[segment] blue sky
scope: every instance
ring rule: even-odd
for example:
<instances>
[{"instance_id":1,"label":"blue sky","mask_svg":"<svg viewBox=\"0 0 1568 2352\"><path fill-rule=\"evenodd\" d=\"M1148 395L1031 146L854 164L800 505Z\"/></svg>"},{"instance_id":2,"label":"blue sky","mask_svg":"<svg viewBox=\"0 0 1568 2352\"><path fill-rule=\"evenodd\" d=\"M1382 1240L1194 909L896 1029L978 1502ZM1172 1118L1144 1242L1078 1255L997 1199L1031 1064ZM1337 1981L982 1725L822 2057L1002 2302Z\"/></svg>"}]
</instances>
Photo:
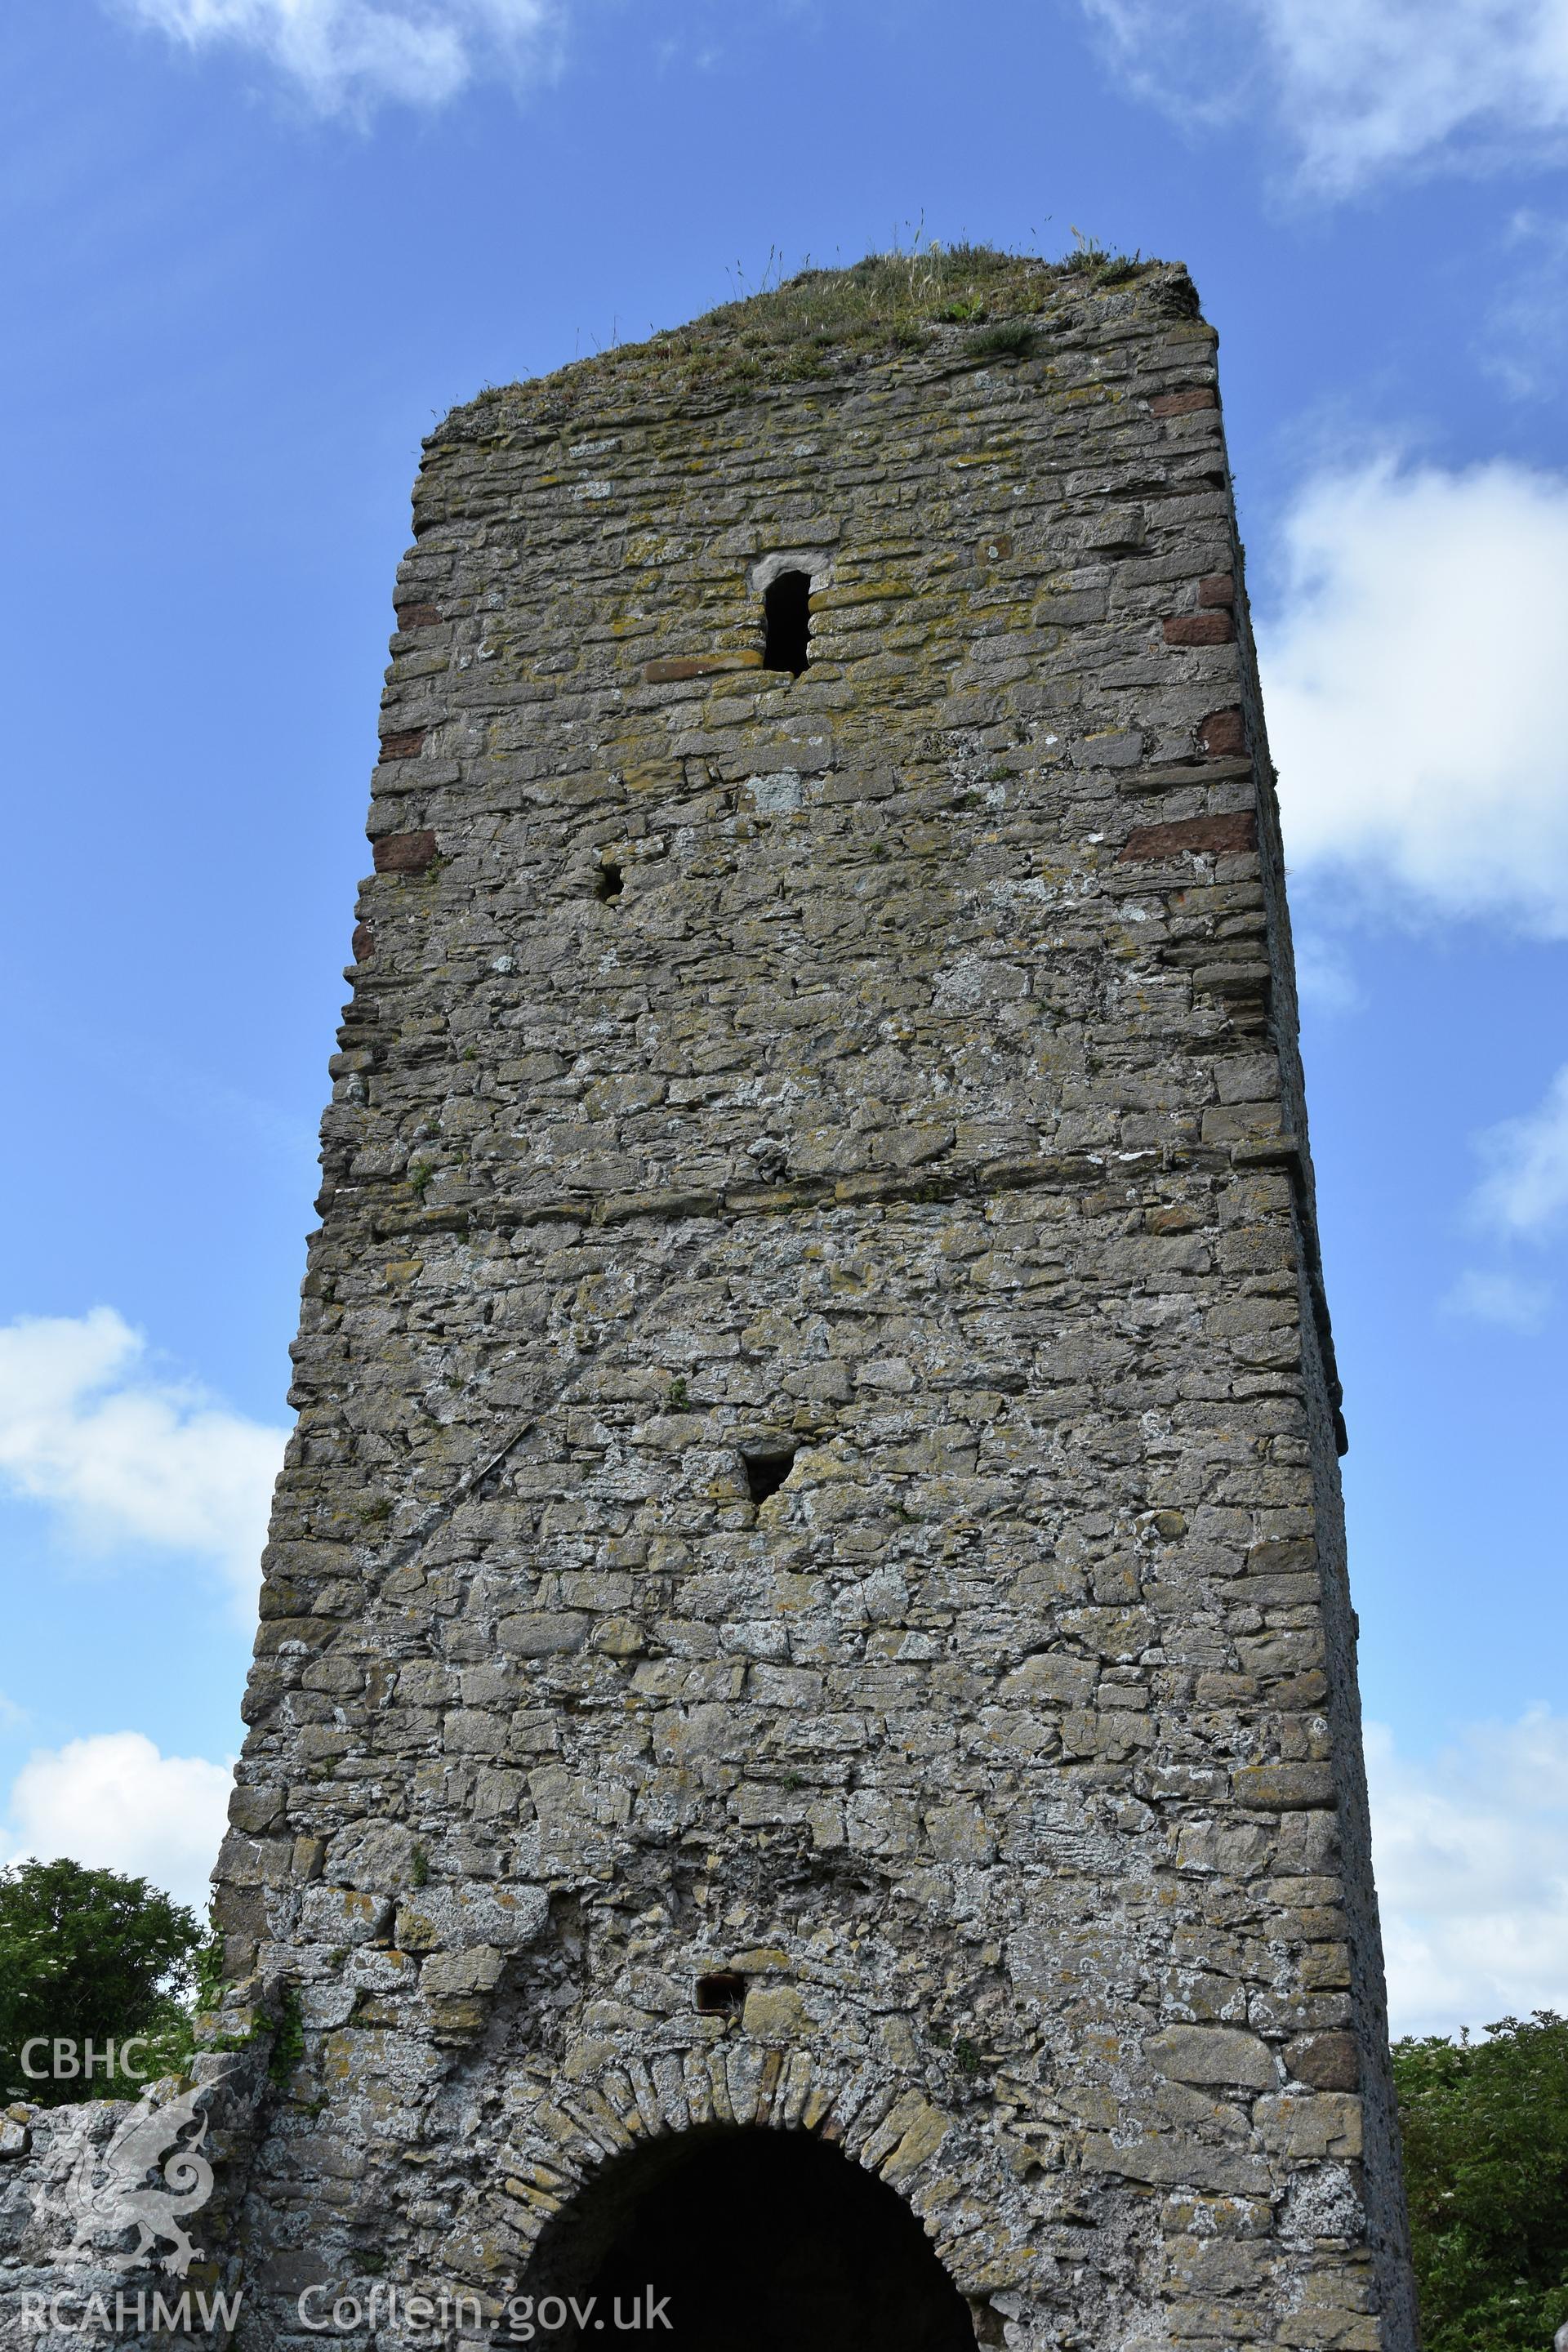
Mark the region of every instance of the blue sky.
<instances>
[{"instance_id":1,"label":"blue sky","mask_svg":"<svg viewBox=\"0 0 1568 2352\"><path fill-rule=\"evenodd\" d=\"M1568 0L16 0L0 25L9 560L0 568L7 680L11 1149L0 1160L6 1270L0 1294L0 1853L67 1849L195 1890L209 1861L247 1648L258 1528L280 1431L324 1081L357 877L391 586L421 434L453 400L696 313L785 268L934 236L1060 252L1074 228L1189 264L1215 324L1294 878L1325 1255L1352 1444L1346 1470L1396 2024L1446 2027L1568 1997L1568 1630L1560 1481L1568 1181L1568 451L1559 389L1568 346Z\"/></svg>"}]
</instances>

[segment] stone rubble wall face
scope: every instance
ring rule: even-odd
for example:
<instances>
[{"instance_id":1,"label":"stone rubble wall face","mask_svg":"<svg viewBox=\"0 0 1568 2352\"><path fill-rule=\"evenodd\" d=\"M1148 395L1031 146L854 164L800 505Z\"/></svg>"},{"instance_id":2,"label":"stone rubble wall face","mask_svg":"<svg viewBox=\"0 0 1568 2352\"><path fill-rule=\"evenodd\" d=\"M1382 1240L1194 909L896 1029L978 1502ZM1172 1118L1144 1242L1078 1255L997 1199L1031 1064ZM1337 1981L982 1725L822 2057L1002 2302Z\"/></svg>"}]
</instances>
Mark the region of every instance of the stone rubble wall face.
<instances>
[{"instance_id":1,"label":"stone rubble wall face","mask_svg":"<svg viewBox=\"0 0 1568 2352\"><path fill-rule=\"evenodd\" d=\"M672 397L651 359L481 400L431 438L401 582L359 925L295 1370L300 1419L279 1488L220 1902L237 2003L297 2001L303 2053L260 2127L244 2232L253 2344L293 2344L301 2285L377 2275L505 2294L549 2216L614 2149L714 2116L824 2131L910 2199L993 2344L1409 2349L1413 2346L1333 1435L1279 856L1208 330L1174 269L1110 290L1062 278L1032 356L976 366L963 340L819 378ZM813 576L811 666L798 680L761 671L759 562L794 550ZM753 1505L743 1454L796 1449L784 1487ZM743 2014L699 2013L699 1975L742 1974Z\"/></svg>"},{"instance_id":2,"label":"stone rubble wall face","mask_svg":"<svg viewBox=\"0 0 1568 2352\"><path fill-rule=\"evenodd\" d=\"M192 2106L201 2117L199 2153L233 2183L243 2179L253 2141L258 2105L253 2064L232 2053L197 2056L193 2081L173 2077L147 2083L138 2101L98 2099L44 2107L22 2099L0 2110L0 2336L34 2352L83 2352L83 2347L112 2343L123 2352L159 2352L175 2336L223 2334L222 2315L243 2305L241 2268L227 2249L230 2195L206 2196L180 2159L194 2145ZM159 2110L166 2110L159 2165L142 2169L114 2152L117 2137ZM126 2193L138 2191L150 2226L143 2231L126 2205ZM165 2204L174 2218L169 2230L157 2227Z\"/></svg>"}]
</instances>

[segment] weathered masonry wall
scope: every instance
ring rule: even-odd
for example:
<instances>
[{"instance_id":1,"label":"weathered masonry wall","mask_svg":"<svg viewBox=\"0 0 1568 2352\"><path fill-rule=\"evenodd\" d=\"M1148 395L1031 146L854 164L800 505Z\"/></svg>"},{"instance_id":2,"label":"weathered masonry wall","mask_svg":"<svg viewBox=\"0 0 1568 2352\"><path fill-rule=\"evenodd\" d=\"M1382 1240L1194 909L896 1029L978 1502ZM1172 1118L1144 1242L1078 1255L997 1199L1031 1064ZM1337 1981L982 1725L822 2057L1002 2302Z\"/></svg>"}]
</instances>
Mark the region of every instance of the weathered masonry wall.
<instances>
[{"instance_id":1,"label":"weathered masonry wall","mask_svg":"<svg viewBox=\"0 0 1568 2352\"><path fill-rule=\"evenodd\" d=\"M503 2298L549 2219L622 2147L716 2118L818 2133L883 2175L916 2211L987 2342L1023 2347L1412 2347L1335 1455L1338 1403L1316 1251L1277 823L1251 659L1209 331L1179 269L1110 283L1017 264L1000 291L1033 314L1033 346L1009 355L955 323L782 375L747 359L745 310L710 329L706 376L653 345L457 412L428 444L399 600L353 969L297 1359L299 1424L279 1492L221 1902L236 2001L300 2021L300 2057L259 2131L242 2231L250 2344L293 2342L301 2286L376 2277ZM761 668L763 591L786 570L810 575L811 659L799 678ZM752 1499L757 1463L794 1455L778 1491ZM700 1977L739 1985L700 2008Z\"/></svg>"}]
</instances>

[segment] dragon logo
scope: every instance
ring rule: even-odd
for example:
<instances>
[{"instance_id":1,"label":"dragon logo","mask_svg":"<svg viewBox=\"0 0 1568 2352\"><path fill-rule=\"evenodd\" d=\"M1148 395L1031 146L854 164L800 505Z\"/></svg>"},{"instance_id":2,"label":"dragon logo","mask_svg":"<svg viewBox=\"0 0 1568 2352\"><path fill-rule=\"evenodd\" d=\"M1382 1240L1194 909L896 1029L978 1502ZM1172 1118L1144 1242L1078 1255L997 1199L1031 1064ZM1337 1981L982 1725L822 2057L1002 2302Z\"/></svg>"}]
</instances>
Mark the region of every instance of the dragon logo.
<instances>
[{"instance_id":1,"label":"dragon logo","mask_svg":"<svg viewBox=\"0 0 1568 2352\"><path fill-rule=\"evenodd\" d=\"M182 2218L198 2212L212 2193L215 2174L202 2149L209 2119L195 2105L204 2092L199 2086L160 2106L138 2105L101 2148L89 2140L82 2147L62 2192L75 2228L68 2246L57 2249L53 2259L65 2263L134 2227L139 2242L119 2261L125 2270L140 2264L160 2239L174 2248L161 2262L163 2271L182 2278L201 2253L182 2225ZM195 2137L182 2141L181 2133L196 2125Z\"/></svg>"}]
</instances>

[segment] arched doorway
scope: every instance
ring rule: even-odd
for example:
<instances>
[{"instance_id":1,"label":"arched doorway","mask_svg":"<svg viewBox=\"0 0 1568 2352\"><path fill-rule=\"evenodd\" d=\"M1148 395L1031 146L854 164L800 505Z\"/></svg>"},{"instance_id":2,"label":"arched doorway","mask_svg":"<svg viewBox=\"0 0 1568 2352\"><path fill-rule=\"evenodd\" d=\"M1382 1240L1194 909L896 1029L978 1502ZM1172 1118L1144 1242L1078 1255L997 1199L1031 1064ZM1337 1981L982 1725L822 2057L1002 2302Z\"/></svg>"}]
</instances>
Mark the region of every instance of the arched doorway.
<instances>
[{"instance_id":1,"label":"arched doorway","mask_svg":"<svg viewBox=\"0 0 1568 2352\"><path fill-rule=\"evenodd\" d=\"M563 2326L535 2334L531 2352L606 2352L618 2337L636 2332L647 2352L660 2345L669 2352L975 2352L969 2311L910 2208L888 2184L806 2132L715 2126L643 2144L608 2163L546 2227L520 2288L539 2306L552 2295L565 2305Z\"/></svg>"}]
</instances>

